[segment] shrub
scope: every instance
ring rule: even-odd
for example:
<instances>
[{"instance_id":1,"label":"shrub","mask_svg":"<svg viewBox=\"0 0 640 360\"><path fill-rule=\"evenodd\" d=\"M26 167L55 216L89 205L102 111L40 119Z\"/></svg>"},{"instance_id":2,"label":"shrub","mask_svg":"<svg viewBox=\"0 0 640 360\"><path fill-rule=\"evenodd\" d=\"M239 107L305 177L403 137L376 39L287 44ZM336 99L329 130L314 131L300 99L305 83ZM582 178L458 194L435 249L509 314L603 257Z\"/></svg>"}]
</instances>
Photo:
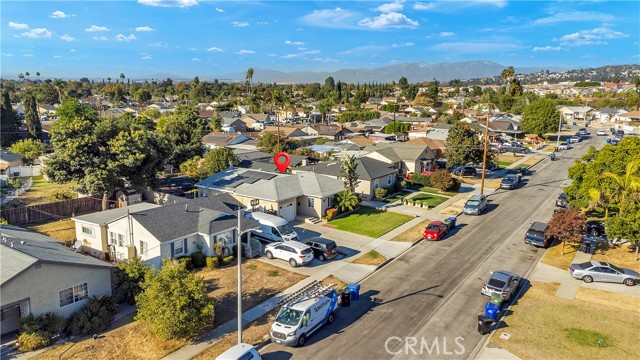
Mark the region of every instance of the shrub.
<instances>
[{"instance_id":1,"label":"shrub","mask_svg":"<svg viewBox=\"0 0 640 360\"><path fill-rule=\"evenodd\" d=\"M16 345L17 349L21 352L28 352L40 349L46 346L50 343L50 338L45 334L41 332L29 333L24 332L18 338Z\"/></svg>"},{"instance_id":2,"label":"shrub","mask_svg":"<svg viewBox=\"0 0 640 360\"><path fill-rule=\"evenodd\" d=\"M403 189L407 187L408 186L408 182L406 180L402 180L400 183L401 188Z\"/></svg>"},{"instance_id":3,"label":"shrub","mask_svg":"<svg viewBox=\"0 0 640 360\"><path fill-rule=\"evenodd\" d=\"M220 242L216 242L214 245L214 252L216 256L220 259L222 259L224 256L225 250L225 246Z\"/></svg>"},{"instance_id":4,"label":"shrub","mask_svg":"<svg viewBox=\"0 0 640 360\"><path fill-rule=\"evenodd\" d=\"M270 270L272 271L268 271L268 273L267 273L269 277L275 277L279 276L279 271L277 270Z\"/></svg>"},{"instance_id":5,"label":"shrub","mask_svg":"<svg viewBox=\"0 0 640 360\"><path fill-rule=\"evenodd\" d=\"M401 184L401 182L397 181L390 187L390 192L399 192L404 188Z\"/></svg>"},{"instance_id":6,"label":"shrub","mask_svg":"<svg viewBox=\"0 0 640 360\"><path fill-rule=\"evenodd\" d=\"M182 256L175 259L178 261L185 264L186 268L186 269L191 271L194 270L192 259L190 256Z\"/></svg>"},{"instance_id":7,"label":"shrub","mask_svg":"<svg viewBox=\"0 0 640 360\"><path fill-rule=\"evenodd\" d=\"M411 181L412 183L421 185L421 186L425 187L425 186L429 187L432 183L430 175L415 173L417 174L413 174Z\"/></svg>"},{"instance_id":8,"label":"shrub","mask_svg":"<svg viewBox=\"0 0 640 360\"><path fill-rule=\"evenodd\" d=\"M374 192L374 195L376 199L383 199L387 194L387 190L379 187L380 188L376 188Z\"/></svg>"},{"instance_id":9,"label":"shrub","mask_svg":"<svg viewBox=\"0 0 640 360\"><path fill-rule=\"evenodd\" d=\"M331 208L326 210L326 215L327 221L329 221L334 218L334 217L338 215L338 209L334 208Z\"/></svg>"},{"instance_id":10,"label":"shrub","mask_svg":"<svg viewBox=\"0 0 640 360\"><path fill-rule=\"evenodd\" d=\"M98 298L94 296L88 300L87 305L83 308L71 316L68 326L68 330L73 336L92 334L98 333L103 330L108 326L117 307L113 298L105 296Z\"/></svg>"},{"instance_id":11,"label":"shrub","mask_svg":"<svg viewBox=\"0 0 640 360\"><path fill-rule=\"evenodd\" d=\"M445 170L436 170L431 177L431 182L434 187L442 191L449 191L453 189L456 185L453 176ZM459 188L459 183L458 186Z\"/></svg>"},{"instance_id":12,"label":"shrub","mask_svg":"<svg viewBox=\"0 0 640 360\"><path fill-rule=\"evenodd\" d=\"M207 257L206 260L206 266L209 268L219 268L220 264L219 259L218 257Z\"/></svg>"},{"instance_id":13,"label":"shrub","mask_svg":"<svg viewBox=\"0 0 640 360\"><path fill-rule=\"evenodd\" d=\"M53 201L57 201L68 200L77 198L77 194L71 190L69 189L61 189L63 190L58 190L53 192L49 197L49 200Z\"/></svg>"},{"instance_id":14,"label":"shrub","mask_svg":"<svg viewBox=\"0 0 640 360\"><path fill-rule=\"evenodd\" d=\"M135 258L125 260L119 263L116 273L117 284L121 289L125 299L129 304L135 304L135 298L141 291L141 283L144 279L146 273L150 271L149 266L141 262L139 258L135 257Z\"/></svg>"},{"instance_id":15,"label":"shrub","mask_svg":"<svg viewBox=\"0 0 640 360\"><path fill-rule=\"evenodd\" d=\"M222 259L222 263L225 265L227 265L231 263L233 261L234 257L232 256L227 256Z\"/></svg>"},{"instance_id":16,"label":"shrub","mask_svg":"<svg viewBox=\"0 0 640 360\"><path fill-rule=\"evenodd\" d=\"M32 314L29 315L21 321L22 330L23 332L32 334L37 333L41 333L49 338L60 333L65 329L66 321L63 317L51 312L50 312L39 315L36 317Z\"/></svg>"},{"instance_id":17,"label":"shrub","mask_svg":"<svg viewBox=\"0 0 640 360\"><path fill-rule=\"evenodd\" d=\"M206 262L205 256L201 251L197 251L191 254L191 259L194 266L199 268L205 266Z\"/></svg>"}]
</instances>

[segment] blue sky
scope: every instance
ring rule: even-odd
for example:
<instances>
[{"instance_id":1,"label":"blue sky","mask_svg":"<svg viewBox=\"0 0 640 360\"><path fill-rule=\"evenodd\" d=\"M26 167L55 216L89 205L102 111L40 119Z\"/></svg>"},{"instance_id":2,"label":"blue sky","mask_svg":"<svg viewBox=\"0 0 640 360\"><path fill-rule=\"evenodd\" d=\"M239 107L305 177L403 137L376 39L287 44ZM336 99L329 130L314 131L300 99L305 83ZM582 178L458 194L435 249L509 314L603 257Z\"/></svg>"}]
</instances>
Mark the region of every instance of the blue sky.
<instances>
[{"instance_id":1,"label":"blue sky","mask_svg":"<svg viewBox=\"0 0 640 360\"><path fill-rule=\"evenodd\" d=\"M315 71L365 67L370 68L399 63L423 61L431 63L476 60L490 60L508 66L540 66L587 67L614 64L640 63L640 1L512 1L504 0L348 2L318 1L211 1L189 0L87 1L4 1L0 2L1 12L1 76L14 77L19 73L40 71L42 78L117 77L121 72L132 78L160 74L207 78L235 72L245 72L248 67L288 71Z\"/></svg>"}]
</instances>

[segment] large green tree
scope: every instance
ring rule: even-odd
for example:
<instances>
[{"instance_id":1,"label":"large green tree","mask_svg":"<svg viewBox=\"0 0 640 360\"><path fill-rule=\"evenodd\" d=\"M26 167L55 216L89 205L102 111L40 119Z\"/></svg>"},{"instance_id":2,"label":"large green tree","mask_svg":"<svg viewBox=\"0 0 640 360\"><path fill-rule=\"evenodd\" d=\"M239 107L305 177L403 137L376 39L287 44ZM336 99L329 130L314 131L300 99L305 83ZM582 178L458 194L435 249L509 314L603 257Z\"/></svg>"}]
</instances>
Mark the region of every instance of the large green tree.
<instances>
[{"instance_id":1,"label":"large green tree","mask_svg":"<svg viewBox=\"0 0 640 360\"><path fill-rule=\"evenodd\" d=\"M156 273L152 271L147 273L141 285L143 291L135 297L138 310L136 319L150 325L153 333L159 337L165 339L187 338L196 334L203 329L213 324L214 314L214 299L209 297L205 284L202 278L187 270L185 262L172 260L165 260L160 271Z\"/></svg>"},{"instance_id":2,"label":"large green tree","mask_svg":"<svg viewBox=\"0 0 640 360\"><path fill-rule=\"evenodd\" d=\"M483 160L484 147L479 135L468 123L459 122L450 127L446 142L447 146L445 152L448 166L457 166L469 163L477 164L482 162Z\"/></svg>"},{"instance_id":3,"label":"large green tree","mask_svg":"<svg viewBox=\"0 0 640 360\"><path fill-rule=\"evenodd\" d=\"M172 148L171 154L168 159L168 163L177 166L197 155L202 156L205 150L201 139L208 131L208 127L205 120L199 115L195 107L180 106L172 116L160 118L157 125L159 133L167 136L171 144Z\"/></svg>"},{"instance_id":4,"label":"large green tree","mask_svg":"<svg viewBox=\"0 0 640 360\"><path fill-rule=\"evenodd\" d=\"M359 175L357 171L358 162L357 161L357 157L354 155L347 155L341 160L340 176L344 179L345 190L352 192L354 192L359 183Z\"/></svg>"},{"instance_id":5,"label":"large green tree","mask_svg":"<svg viewBox=\"0 0 640 360\"><path fill-rule=\"evenodd\" d=\"M42 131L36 100L35 96L30 92L26 92L23 96L23 102L25 114L25 123L27 127L28 132L31 138L37 139L41 139Z\"/></svg>"},{"instance_id":6,"label":"large green tree","mask_svg":"<svg viewBox=\"0 0 640 360\"><path fill-rule=\"evenodd\" d=\"M635 254L635 260L638 261L638 249L640 246L640 203L636 201L625 203L621 208L619 214L610 218L606 221L607 237L612 238L624 239L634 244L636 249Z\"/></svg>"},{"instance_id":7,"label":"large green tree","mask_svg":"<svg viewBox=\"0 0 640 360\"><path fill-rule=\"evenodd\" d=\"M258 140L257 147L260 151L269 153L274 155L278 150L278 142L279 140L280 150L285 152L289 150L289 145L282 136L280 136L272 132L263 132Z\"/></svg>"},{"instance_id":8,"label":"large green tree","mask_svg":"<svg viewBox=\"0 0 640 360\"><path fill-rule=\"evenodd\" d=\"M146 264L141 262L140 258L134 257L135 258L125 260L118 263L116 274L117 284L121 290L126 301L130 304L135 304L135 298L142 290L141 284L144 280L147 273L151 271L150 267Z\"/></svg>"},{"instance_id":9,"label":"large green tree","mask_svg":"<svg viewBox=\"0 0 640 360\"><path fill-rule=\"evenodd\" d=\"M546 98L541 98L535 100L525 107L522 117L521 125L523 130L527 133L531 133L540 136L550 132L554 132L558 130L558 125L560 118L560 113L556 109L554 101Z\"/></svg>"},{"instance_id":10,"label":"large green tree","mask_svg":"<svg viewBox=\"0 0 640 360\"><path fill-rule=\"evenodd\" d=\"M45 151L45 146L40 140L36 139L24 139L14 143L9 149L12 152L24 156L23 164L27 165L32 165L36 159L42 155Z\"/></svg>"},{"instance_id":11,"label":"large green tree","mask_svg":"<svg viewBox=\"0 0 640 360\"><path fill-rule=\"evenodd\" d=\"M2 97L0 105L0 146L5 147L9 147L18 139L19 121L17 115L13 109L11 103L9 93L7 90L3 90L1 95Z\"/></svg>"}]
</instances>

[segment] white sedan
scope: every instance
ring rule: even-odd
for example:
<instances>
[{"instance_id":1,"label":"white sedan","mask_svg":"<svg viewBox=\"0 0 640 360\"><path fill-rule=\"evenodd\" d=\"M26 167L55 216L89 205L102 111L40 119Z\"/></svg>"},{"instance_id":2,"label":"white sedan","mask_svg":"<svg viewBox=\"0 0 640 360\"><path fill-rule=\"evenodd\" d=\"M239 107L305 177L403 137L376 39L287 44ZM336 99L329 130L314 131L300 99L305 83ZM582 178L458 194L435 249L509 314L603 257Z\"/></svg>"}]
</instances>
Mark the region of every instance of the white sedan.
<instances>
[{"instance_id":1,"label":"white sedan","mask_svg":"<svg viewBox=\"0 0 640 360\"><path fill-rule=\"evenodd\" d=\"M571 146L569 144L563 143L558 146L558 150L567 150L571 149Z\"/></svg>"},{"instance_id":2,"label":"white sedan","mask_svg":"<svg viewBox=\"0 0 640 360\"><path fill-rule=\"evenodd\" d=\"M598 130L597 133L598 136L605 136L608 134L603 130Z\"/></svg>"}]
</instances>

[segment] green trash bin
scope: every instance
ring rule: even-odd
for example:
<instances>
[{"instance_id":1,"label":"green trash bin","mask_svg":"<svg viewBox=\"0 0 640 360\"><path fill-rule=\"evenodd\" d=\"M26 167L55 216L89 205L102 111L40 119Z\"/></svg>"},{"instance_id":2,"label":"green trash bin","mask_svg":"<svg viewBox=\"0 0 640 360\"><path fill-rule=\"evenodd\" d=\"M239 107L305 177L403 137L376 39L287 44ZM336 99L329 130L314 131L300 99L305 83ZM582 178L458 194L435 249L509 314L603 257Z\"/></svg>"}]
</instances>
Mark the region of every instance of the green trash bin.
<instances>
[{"instance_id":1,"label":"green trash bin","mask_svg":"<svg viewBox=\"0 0 640 360\"><path fill-rule=\"evenodd\" d=\"M490 302L495 304L500 305L504 300L504 296L501 294L497 293L493 293L491 296Z\"/></svg>"}]
</instances>

